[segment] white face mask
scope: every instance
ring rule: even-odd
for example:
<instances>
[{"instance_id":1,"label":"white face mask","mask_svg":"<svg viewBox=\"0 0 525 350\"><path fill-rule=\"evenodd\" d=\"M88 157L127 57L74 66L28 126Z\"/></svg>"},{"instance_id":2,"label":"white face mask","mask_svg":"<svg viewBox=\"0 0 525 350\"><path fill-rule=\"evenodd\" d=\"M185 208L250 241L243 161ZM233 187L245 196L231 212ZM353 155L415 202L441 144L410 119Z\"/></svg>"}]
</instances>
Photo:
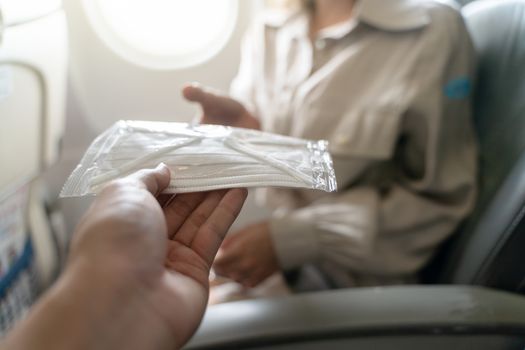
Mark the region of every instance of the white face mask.
<instances>
[{"instance_id":1,"label":"white face mask","mask_svg":"<svg viewBox=\"0 0 525 350\"><path fill-rule=\"evenodd\" d=\"M182 123L144 122L137 121L120 121L97 138L88 149L81 162L68 179L61 193L61 197L82 196L96 193L108 182L143 168L153 168L161 162L165 163L171 170L171 183L165 193L181 193L205 191L217 189L248 187L267 187L272 186L316 189L331 192L337 189L336 181L331 158L327 150L327 141L310 141L251 130L211 125L192 126Z\"/></svg>"}]
</instances>

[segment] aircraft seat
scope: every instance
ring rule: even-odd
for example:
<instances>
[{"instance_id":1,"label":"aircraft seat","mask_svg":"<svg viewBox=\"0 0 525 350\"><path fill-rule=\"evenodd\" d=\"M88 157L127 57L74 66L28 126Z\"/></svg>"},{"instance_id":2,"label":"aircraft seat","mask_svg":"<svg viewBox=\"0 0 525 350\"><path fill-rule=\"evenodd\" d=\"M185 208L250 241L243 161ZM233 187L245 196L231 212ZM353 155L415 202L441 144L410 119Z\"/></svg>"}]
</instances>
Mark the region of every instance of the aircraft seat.
<instances>
[{"instance_id":1,"label":"aircraft seat","mask_svg":"<svg viewBox=\"0 0 525 350\"><path fill-rule=\"evenodd\" d=\"M200 329L187 348L192 349L396 349L523 349L525 345L525 298L521 295L525 290L525 111L525 0L479 0L465 6L463 10L479 56L479 78L476 85L475 104L475 120L480 142L480 197L473 216L443 251L437 264L425 271L426 279L438 285L361 288L311 293L282 298L239 302L210 307Z\"/></svg>"}]
</instances>

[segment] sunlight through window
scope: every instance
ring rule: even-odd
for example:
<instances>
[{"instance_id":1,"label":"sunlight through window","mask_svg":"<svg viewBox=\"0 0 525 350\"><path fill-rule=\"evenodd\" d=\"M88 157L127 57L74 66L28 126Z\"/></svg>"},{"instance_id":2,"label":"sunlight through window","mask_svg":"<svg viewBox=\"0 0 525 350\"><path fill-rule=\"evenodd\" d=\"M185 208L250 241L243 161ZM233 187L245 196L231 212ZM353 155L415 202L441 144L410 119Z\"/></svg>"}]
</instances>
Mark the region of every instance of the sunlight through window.
<instances>
[{"instance_id":1,"label":"sunlight through window","mask_svg":"<svg viewBox=\"0 0 525 350\"><path fill-rule=\"evenodd\" d=\"M84 4L95 29L104 40L120 54L137 63L158 68L172 68L190 66L204 61L217 53L226 43L230 37L235 26L238 8L238 0L85 0Z\"/></svg>"}]
</instances>

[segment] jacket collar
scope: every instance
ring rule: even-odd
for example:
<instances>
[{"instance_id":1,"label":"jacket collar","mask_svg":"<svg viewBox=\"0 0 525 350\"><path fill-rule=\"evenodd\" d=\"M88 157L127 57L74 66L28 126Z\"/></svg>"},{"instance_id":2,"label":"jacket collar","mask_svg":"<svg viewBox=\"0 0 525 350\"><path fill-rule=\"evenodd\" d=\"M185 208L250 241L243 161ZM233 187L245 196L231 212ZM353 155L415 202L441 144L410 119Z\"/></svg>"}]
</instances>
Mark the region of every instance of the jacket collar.
<instances>
[{"instance_id":1,"label":"jacket collar","mask_svg":"<svg viewBox=\"0 0 525 350\"><path fill-rule=\"evenodd\" d=\"M355 14L350 20L324 29L320 34L323 38L339 39L345 36L359 23L363 23L381 30L395 32L414 30L422 28L430 23L430 17L426 8L423 4L424 0L358 0L355 6ZM304 35L308 27L308 15L303 11L290 14L278 13L273 13L266 18L266 25L273 27L280 27L287 23L290 23L293 35Z\"/></svg>"},{"instance_id":2,"label":"jacket collar","mask_svg":"<svg viewBox=\"0 0 525 350\"><path fill-rule=\"evenodd\" d=\"M430 23L430 17L425 6L421 0L359 0L356 5L356 17L359 21L386 31L405 31L418 29L424 27Z\"/></svg>"}]
</instances>

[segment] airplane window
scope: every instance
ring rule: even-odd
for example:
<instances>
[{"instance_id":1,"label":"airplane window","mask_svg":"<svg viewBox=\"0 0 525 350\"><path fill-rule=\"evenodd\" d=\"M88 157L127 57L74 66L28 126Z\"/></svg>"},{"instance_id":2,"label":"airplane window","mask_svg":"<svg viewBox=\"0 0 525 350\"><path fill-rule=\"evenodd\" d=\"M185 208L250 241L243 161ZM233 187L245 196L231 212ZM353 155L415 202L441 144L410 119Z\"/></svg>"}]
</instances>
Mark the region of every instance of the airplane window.
<instances>
[{"instance_id":1,"label":"airplane window","mask_svg":"<svg viewBox=\"0 0 525 350\"><path fill-rule=\"evenodd\" d=\"M227 42L230 37L237 22L238 8L238 0L84 0L83 3L94 29L105 42L123 57L137 64L144 65L150 68L163 69L183 68L201 63L218 53Z\"/></svg>"}]
</instances>

